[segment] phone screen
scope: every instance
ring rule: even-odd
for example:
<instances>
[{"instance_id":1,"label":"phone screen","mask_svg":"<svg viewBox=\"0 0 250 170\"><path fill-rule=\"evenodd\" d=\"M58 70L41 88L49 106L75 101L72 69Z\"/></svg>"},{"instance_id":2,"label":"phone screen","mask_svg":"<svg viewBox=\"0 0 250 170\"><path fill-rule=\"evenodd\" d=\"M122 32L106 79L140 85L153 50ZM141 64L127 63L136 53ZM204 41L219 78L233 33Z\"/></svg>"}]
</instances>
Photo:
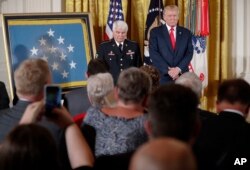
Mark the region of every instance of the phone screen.
<instances>
[{"instance_id":1,"label":"phone screen","mask_svg":"<svg viewBox=\"0 0 250 170\"><path fill-rule=\"evenodd\" d=\"M61 88L58 86L47 85L45 88L45 101L46 111L50 111L54 108L59 107L61 107Z\"/></svg>"}]
</instances>

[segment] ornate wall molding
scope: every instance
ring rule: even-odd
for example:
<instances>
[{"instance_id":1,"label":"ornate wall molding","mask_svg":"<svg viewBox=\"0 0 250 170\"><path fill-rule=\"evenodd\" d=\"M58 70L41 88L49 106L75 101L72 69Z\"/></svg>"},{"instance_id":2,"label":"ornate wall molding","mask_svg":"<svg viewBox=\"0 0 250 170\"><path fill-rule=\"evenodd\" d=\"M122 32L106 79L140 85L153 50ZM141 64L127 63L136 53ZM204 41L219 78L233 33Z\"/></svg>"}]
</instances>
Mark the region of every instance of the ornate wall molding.
<instances>
[{"instance_id":1,"label":"ornate wall molding","mask_svg":"<svg viewBox=\"0 0 250 170\"><path fill-rule=\"evenodd\" d=\"M60 0L0 0L0 12L3 13L26 13L43 12L61 12L62 10L62 1Z\"/></svg>"}]
</instances>

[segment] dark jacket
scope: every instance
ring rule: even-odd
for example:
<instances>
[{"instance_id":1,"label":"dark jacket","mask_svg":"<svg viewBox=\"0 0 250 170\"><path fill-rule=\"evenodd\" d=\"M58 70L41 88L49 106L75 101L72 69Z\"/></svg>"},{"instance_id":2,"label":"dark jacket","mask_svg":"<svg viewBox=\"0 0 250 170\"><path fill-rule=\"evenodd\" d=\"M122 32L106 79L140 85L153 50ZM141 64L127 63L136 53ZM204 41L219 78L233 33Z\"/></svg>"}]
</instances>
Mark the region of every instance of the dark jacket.
<instances>
[{"instance_id":1,"label":"dark jacket","mask_svg":"<svg viewBox=\"0 0 250 170\"><path fill-rule=\"evenodd\" d=\"M138 43L126 39L123 44L123 48L122 52L121 52L114 39L111 39L111 40L101 43L98 49L96 56L101 59L105 61L109 68L109 72L111 73L114 79L115 84L121 71L125 69L133 66L135 67L139 67L142 65L142 61L141 57L140 50Z\"/></svg>"},{"instance_id":2,"label":"dark jacket","mask_svg":"<svg viewBox=\"0 0 250 170\"><path fill-rule=\"evenodd\" d=\"M9 108L9 104L10 100L9 102L9 97L4 83L0 81L0 110L2 109Z\"/></svg>"},{"instance_id":3,"label":"dark jacket","mask_svg":"<svg viewBox=\"0 0 250 170\"><path fill-rule=\"evenodd\" d=\"M192 58L193 54L192 36L191 32L187 29L183 27L177 26L176 29L176 41L175 50L173 50L171 43L170 36L166 25L163 25L152 29L150 33L149 45L149 49L150 57L154 66L159 69L160 73L160 83L163 84L173 80L172 79L168 74L168 67L179 67L183 73L188 71L188 66Z\"/></svg>"},{"instance_id":4,"label":"dark jacket","mask_svg":"<svg viewBox=\"0 0 250 170\"><path fill-rule=\"evenodd\" d=\"M250 163L248 160L250 160L250 125L245 120L245 118L237 113L231 112L227 112L223 111L215 118L207 120L203 125L199 136L194 147L194 150L198 161L199 169L234 169L249 169ZM247 162L243 165L234 165L236 158L246 158Z\"/></svg>"},{"instance_id":5,"label":"dark jacket","mask_svg":"<svg viewBox=\"0 0 250 170\"><path fill-rule=\"evenodd\" d=\"M81 113L85 113L87 110L91 105L89 99L88 100L87 89L86 87L87 86L72 90L64 95L64 105L68 110L72 116L74 116Z\"/></svg>"}]
</instances>

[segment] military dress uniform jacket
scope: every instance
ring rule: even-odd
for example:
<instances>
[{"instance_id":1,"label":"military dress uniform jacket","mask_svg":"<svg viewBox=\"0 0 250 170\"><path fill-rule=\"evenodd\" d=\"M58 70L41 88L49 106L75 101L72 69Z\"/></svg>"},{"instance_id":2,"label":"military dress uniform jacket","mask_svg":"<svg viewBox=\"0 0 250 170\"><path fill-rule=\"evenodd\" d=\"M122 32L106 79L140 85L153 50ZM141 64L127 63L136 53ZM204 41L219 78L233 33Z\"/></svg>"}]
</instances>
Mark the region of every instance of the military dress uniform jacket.
<instances>
[{"instance_id":1,"label":"military dress uniform jacket","mask_svg":"<svg viewBox=\"0 0 250 170\"><path fill-rule=\"evenodd\" d=\"M119 48L116 43L114 39L111 39L111 40L101 43L97 52L96 57L102 59L108 65L109 69L109 71L112 75L114 79L115 84L121 71L127 68L132 67L139 67L142 65L142 61L141 57L140 50L138 43L126 39L123 43L122 52Z\"/></svg>"}]
</instances>

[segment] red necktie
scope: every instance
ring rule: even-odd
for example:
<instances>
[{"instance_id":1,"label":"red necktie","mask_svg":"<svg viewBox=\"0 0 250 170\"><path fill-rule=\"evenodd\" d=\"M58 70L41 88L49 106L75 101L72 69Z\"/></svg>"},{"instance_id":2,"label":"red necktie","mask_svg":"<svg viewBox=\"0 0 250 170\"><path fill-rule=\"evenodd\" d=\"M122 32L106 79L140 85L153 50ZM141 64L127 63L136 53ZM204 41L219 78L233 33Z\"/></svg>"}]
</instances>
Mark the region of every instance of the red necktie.
<instances>
[{"instance_id":1,"label":"red necktie","mask_svg":"<svg viewBox=\"0 0 250 170\"><path fill-rule=\"evenodd\" d=\"M173 49L175 49L175 40L174 33L174 29L175 28L171 27L170 32L171 46L172 44Z\"/></svg>"}]
</instances>

